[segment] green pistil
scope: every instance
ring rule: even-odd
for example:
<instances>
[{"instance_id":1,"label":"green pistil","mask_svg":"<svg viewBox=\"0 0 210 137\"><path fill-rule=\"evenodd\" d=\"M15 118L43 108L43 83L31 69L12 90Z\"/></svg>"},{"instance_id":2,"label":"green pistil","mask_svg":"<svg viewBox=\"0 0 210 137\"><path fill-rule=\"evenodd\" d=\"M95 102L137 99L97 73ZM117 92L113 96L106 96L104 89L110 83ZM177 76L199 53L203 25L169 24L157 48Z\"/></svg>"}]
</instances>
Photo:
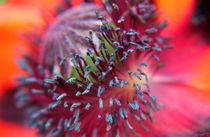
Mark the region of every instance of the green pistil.
<instances>
[{"instance_id":1,"label":"green pistil","mask_svg":"<svg viewBox=\"0 0 210 137\"><path fill-rule=\"evenodd\" d=\"M113 58L113 62L116 58L114 49L106 40L104 41L105 47L105 49L104 48L101 48L103 49L97 51L98 57L102 60L98 62L105 61L103 62L107 62L103 59L102 53L101 55L101 51L104 55L104 56L108 62L108 64L110 60L109 59L106 55L105 51L106 48L107 51L110 56L113 55L114 55ZM89 72L92 72L97 75L96 70L98 69L97 67L101 68L101 69L103 68L99 65L96 65L93 61L91 57L92 56L90 56L86 54L86 56L84 58L86 62L89 66L91 66L89 70L91 71ZM78 71L81 73L82 73L81 67L78 66L76 71L76 67L74 66L72 70L71 77L74 77L79 80L83 80L82 79L79 74ZM91 75L89 75L88 78L90 81L95 82L94 78L91 77ZM92 51L94 55L93 56L94 59L97 60L97 56L95 52L94 54L94 50L93 52L91 48L91 52ZM82 70L83 69L85 73L87 72L86 67L83 66ZM101 44L100 40L99 43Z\"/></svg>"}]
</instances>

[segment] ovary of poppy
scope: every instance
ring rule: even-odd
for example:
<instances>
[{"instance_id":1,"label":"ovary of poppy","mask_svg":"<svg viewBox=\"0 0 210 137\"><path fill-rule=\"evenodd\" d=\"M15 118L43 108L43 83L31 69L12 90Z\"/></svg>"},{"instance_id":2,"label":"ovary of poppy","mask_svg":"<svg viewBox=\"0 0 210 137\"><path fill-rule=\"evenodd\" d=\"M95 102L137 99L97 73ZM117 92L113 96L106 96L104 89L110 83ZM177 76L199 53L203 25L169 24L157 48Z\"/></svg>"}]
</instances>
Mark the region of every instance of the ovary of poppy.
<instances>
[{"instance_id":1,"label":"ovary of poppy","mask_svg":"<svg viewBox=\"0 0 210 137\"><path fill-rule=\"evenodd\" d=\"M33 24L41 24L42 20L40 14L39 9L32 7L23 6L12 4L6 4L4 5L0 5L0 39L1 43L0 60L1 69L0 76L1 74L0 83L0 90L2 90L5 85L12 81L11 79L17 74L18 74L18 66L16 65L16 61L15 57L17 57L17 53L21 53L15 49L18 49L22 45L18 44L20 41L20 31L24 29L29 29L32 23ZM30 16L33 15L33 18ZM11 83L8 84L11 86Z\"/></svg>"}]
</instances>

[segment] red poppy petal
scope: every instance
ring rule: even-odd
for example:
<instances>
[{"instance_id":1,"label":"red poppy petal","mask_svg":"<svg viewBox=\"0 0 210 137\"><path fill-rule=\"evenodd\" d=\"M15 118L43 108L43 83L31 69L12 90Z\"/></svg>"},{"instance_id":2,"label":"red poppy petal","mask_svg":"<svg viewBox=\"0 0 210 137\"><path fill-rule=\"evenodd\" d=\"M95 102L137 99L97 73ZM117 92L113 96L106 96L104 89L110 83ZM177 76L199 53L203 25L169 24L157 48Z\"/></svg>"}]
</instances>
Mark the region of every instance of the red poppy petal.
<instances>
[{"instance_id":1,"label":"red poppy petal","mask_svg":"<svg viewBox=\"0 0 210 137\"><path fill-rule=\"evenodd\" d=\"M208 119L210 115L210 101L208 97L202 95L201 91L192 87L177 83L170 84L164 83L166 84L162 84L158 83L160 84L153 84L152 87L154 95L157 97L159 103L161 103L164 107L158 112L154 114L154 123L149 125L150 131L151 132L155 133L155 135L181 136L185 136L190 135L203 130L208 129L210 128L208 123Z\"/></svg>"},{"instance_id":2,"label":"red poppy petal","mask_svg":"<svg viewBox=\"0 0 210 137\"><path fill-rule=\"evenodd\" d=\"M160 70L161 75L165 76L174 81L179 81L184 83L188 85L194 86L196 88L206 91L208 91L204 93L209 96L210 96L210 81L208 80L210 76L210 64L209 66L210 58L210 48L205 45L204 43L196 41L192 40L192 41L196 42L188 45L183 42L183 44L182 48L179 48L169 51L165 54L163 58L165 62L165 67ZM190 38L187 39L191 42ZM182 45L178 46L181 47L181 46Z\"/></svg>"},{"instance_id":3,"label":"red poppy petal","mask_svg":"<svg viewBox=\"0 0 210 137\"><path fill-rule=\"evenodd\" d=\"M24 126L12 123L4 122L5 121L0 121L0 136L3 137L37 137L36 132L34 129L32 129L25 127Z\"/></svg>"}]
</instances>

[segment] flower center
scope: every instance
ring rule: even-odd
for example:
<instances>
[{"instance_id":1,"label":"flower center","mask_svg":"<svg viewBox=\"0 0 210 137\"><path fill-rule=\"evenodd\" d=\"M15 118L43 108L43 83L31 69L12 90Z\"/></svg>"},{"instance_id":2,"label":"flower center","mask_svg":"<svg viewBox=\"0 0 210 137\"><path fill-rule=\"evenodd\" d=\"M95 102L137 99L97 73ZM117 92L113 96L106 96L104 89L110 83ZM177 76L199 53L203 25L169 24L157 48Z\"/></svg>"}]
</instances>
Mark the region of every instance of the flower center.
<instances>
[{"instance_id":1,"label":"flower center","mask_svg":"<svg viewBox=\"0 0 210 137\"><path fill-rule=\"evenodd\" d=\"M134 99L136 92L140 91L144 92L146 91L150 91L149 83L150 73L149 67L147 63L145 62L140 63L136 63L136 61L128 59L130 63L131 64L126 63L125 65L127 65L127 71L124 71L121 73L118 72L117 74L118 78L126 81L126 85L121 89L118 89L122 92L122 96L126 97L128 102L132 102Z\"/></svg>"}]
</instances>

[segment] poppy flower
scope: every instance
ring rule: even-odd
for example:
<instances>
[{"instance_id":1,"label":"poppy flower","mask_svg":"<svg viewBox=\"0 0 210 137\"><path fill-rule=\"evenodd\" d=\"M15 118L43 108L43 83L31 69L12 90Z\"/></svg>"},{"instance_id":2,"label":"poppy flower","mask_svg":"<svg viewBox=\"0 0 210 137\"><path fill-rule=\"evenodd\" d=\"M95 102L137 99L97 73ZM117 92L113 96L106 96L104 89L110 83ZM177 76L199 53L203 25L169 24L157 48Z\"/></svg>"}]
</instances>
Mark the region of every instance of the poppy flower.
<instances>
[{"instance_id":1,"label":"poppy flower","mask_svg":"<svg viewBox=\"0 0 210 137\"><path fill-rule=\"evenodd\" d=\"M40 33L38 37L33 37L34 46L30 54L25 56L19 63L23 69L27 71L27 75L19 78L20 85L19 90L16 96L18 106L23 108L27 112L28 116L26 119L32 127L36 127L41 135L60 136L141 136L204 136L208 135L209 127L209 116L210 108L208 94L208 82L205 75L209 74L208 66L205 64L209 59L208 55L209 49L202 35L197 35L191 29L195 27L188 22L180 25L173 33L181 36L175 36L172 42L177 47L173 49L168 43L167 38L161 36L162 29L166 26L165 22L159 24L156 18L157 14L154 4L147 0L139 1L127 1L113 0L102 3L106 10L99 5L88 3L80 5L76 7L69 8L70 4L63 5L53 21L48 24L46 29ZM162 35L169 35L172 33L166 30ZM186 60L185 64L181 64L180 60ZM195 2L191 5L194 9ZM188 58L191 56L197 59ZM203 70L202 73L198 70Z\"/></svg>"}]
</instances>

